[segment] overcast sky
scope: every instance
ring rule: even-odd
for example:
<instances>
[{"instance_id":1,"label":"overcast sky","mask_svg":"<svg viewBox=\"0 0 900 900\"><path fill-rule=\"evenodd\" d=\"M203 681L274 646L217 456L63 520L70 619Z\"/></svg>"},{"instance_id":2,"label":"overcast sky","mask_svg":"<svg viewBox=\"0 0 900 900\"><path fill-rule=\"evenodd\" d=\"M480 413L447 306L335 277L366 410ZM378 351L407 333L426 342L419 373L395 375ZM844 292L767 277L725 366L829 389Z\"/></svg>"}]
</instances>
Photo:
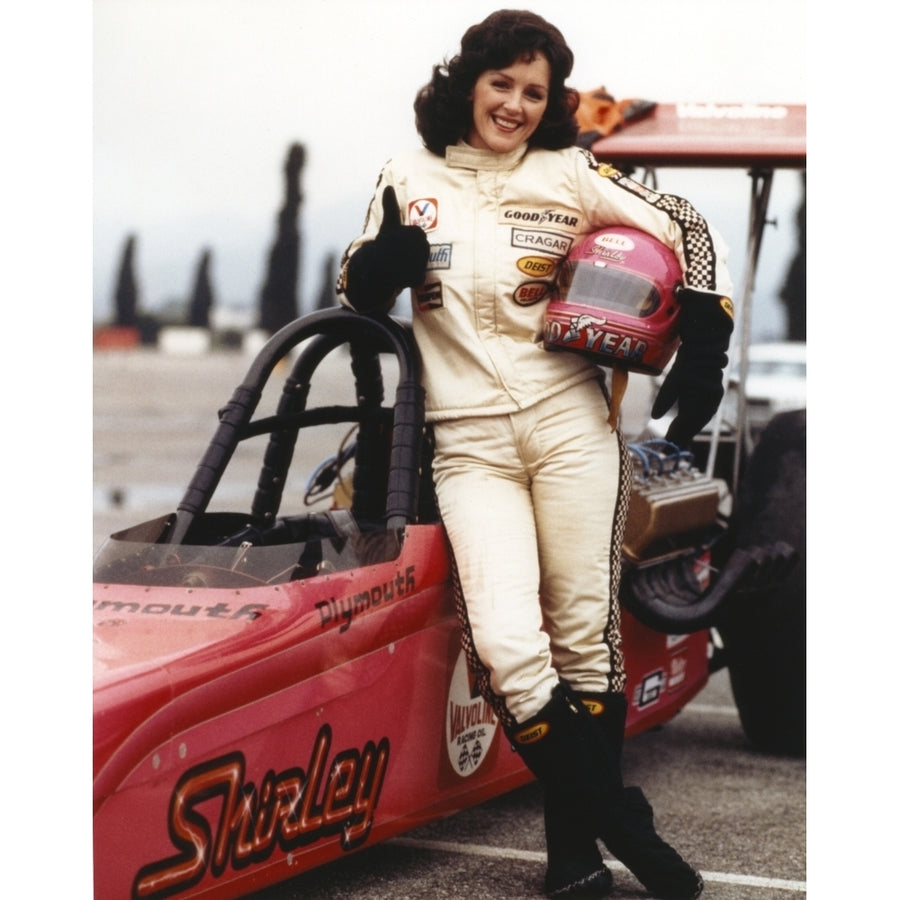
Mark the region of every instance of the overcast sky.
<instances>
[{"instance_id":1,"label":"overcast sky","mask_svg":"<svg viewBox=\"0 0 900 900\"><path fill-rule=\"evenodd\" d=\"M306 145L302 212L304 298L317 291L324 254L340 250L357 234L380 166L397 150L420 144L410 109L415 92L430 76L431 66L456 52L463 30L503 4L481 0L379 0L93 0L93 283L95 318L110 316L115 272L125 236L133 231L138 237L137 266L143 308L188 294L199 254L207 247L213 251L212 276L218 304L255 304L283 192L282 164L292 141ZM600 4L593 0L552 1L527 4L562 29L577 59L570 84L584 91L604 84L616 97L640 97L661 101L806 103L804 0L633 0L620 4ZM742 255L749 182L744 173L722 174L712 195L685 176L662 182L661 188L689 196L726 236L738 263ZM790 253L792 208L798 195L796 175L777 180L773 206L784 205L772 253ZM769 268L782 269L780 256Z\"/></svg>"}]
</instances>

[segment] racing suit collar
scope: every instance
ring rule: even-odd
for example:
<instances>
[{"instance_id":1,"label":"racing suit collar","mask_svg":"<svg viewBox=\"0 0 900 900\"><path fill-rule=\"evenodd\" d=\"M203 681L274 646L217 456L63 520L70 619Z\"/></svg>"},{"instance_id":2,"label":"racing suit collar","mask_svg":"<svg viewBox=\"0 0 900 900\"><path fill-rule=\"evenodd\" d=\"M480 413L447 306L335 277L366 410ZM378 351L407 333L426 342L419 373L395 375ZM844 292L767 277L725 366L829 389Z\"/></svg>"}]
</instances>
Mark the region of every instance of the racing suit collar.
<instances>
[{"instance_id":1,"label":"racing suit collar","mask_svg":"<svg viewBox=\"0 0 900 900\"><path fill-rule=\"evenodd\" d=\"M507 153L499 153L486 149L475 148L461 140L455 145L446 147L446 164L451 167L484 170L490 169L499 170L511 169L518 164L528 149L528 144L524 143L515 149Z\"/></svg>"}]
</instances>

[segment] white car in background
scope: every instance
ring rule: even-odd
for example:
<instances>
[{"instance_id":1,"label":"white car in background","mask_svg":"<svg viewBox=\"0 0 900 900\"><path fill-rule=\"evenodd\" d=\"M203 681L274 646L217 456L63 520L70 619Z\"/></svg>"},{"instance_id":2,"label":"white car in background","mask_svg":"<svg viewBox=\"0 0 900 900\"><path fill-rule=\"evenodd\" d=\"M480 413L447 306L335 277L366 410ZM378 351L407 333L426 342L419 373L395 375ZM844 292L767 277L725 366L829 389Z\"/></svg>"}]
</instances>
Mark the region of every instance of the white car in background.
<instances>
[{"instance_id":1,"label":"white car in background","mask_svg":"<svg viewBox=\"0 0 900 900\"><path fill-rule=\"evenodd\" d=\"M778 413L806 408L806 342L764 342L750 345L745 390L745 406L746 424L750 439L754 441L766 424ZM622 409L622 426L628 440L663 437L675 414L675 408L658 420L650 419L650 409L664 376L651 376L632 373ZM735 356L729 367L728 388L722 404L722 421L725 434L735 433L738 420L739 387L741 375L740 359ZM707 437L713 426L712 421L703 431Z\"/></svg>"},{"instance_id":2,"label":"white car in background","mask_svg":"<svg viewBox=\"0 0 900 900\"><path fill-rule=\"evenodd\" d=\"M750 345L745 390L747 423L752 433L757 433L778 413L806 408L806 342L770 342ZM735 360L730 373L730 390L729 404L726 408L726 419L736 412L737 385L741 373L740 360Z\"/></svg>"}]
</instances>

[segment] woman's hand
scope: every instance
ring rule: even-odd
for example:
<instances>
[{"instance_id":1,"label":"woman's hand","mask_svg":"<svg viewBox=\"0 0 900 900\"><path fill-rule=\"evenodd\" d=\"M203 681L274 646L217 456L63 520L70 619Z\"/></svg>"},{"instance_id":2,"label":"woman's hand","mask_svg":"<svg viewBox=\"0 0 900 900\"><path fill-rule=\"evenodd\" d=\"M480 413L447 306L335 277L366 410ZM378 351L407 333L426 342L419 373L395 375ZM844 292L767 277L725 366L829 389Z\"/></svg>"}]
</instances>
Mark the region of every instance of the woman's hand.
<instances>
[{"instance_id":1,"label":"woman's hand","mask_svg":"<svg viewBox=\"0 0 900 900\"><path fill-rule=\"evenodd\" d=\"M401 224L400 212L394 188L390 185L384 189L382 197L383 219L375 239L361 245L351 257L347 265L345 294L352 306L360 312L386 311L401 288L417 286L424 281L430 250L429 242L423 230L417 226Z\"/></svg>"},{"instance_id":2,"label":"woman's hand","mask_svg":"<svg viewBox=\"0 0 900 900\"><path fill-rule=\"evenodd\" d=\"M731 301L727 298L685 289L678 297L682 306L680 330L681 343L673 365L662 385L652 407L651 416L655 419L662 417L677 401L678 409L665 437L683 449L689 449L694 437L715 414L724 394L723 370L727 364L727 350L734 325Z\"/></svg>"}]
</instances>

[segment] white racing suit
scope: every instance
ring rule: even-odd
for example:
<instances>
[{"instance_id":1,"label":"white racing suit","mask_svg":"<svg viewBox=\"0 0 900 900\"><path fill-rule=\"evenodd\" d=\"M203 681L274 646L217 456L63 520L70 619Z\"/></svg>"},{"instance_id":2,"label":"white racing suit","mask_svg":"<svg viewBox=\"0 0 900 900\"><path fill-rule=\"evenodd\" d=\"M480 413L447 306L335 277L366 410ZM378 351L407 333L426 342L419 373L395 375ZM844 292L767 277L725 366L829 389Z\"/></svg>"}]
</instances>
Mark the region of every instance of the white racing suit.
<instances>
[{"instance_id":1,"label":"white racing suit","mask_svg":"<svg viewBox=\"0 0 900 900\"><path fill-rule=\"evenodd\" d=\"M435 437L434 479L441 516L448 533L463 597L459 607L470 666L504 722L526 720L544 706L560 677L583 692L623 691L625 685L617 602L621 545L630 490L630 464L620 432L609 433L607 400L597 366L580 355L545 350L542 345L544 310L560 262L580 236L607 225L628 225L652 234L674 249L683 268L685 287L726 296L731 294L724 244L687 200L650 190L577 148L549 151L524 147L503 155L459 144L440 157L422 149L389 161L381 173L362 234L345 252L343 266L361 243L373 239L381 226L383 189L390 184L396 191L402 223L421 226L432 249L424 283L413 290L413 331L422 357L427 416ZM337 288L342 302L344 277L344 268Z\"/></svg>"}]
</instances>

